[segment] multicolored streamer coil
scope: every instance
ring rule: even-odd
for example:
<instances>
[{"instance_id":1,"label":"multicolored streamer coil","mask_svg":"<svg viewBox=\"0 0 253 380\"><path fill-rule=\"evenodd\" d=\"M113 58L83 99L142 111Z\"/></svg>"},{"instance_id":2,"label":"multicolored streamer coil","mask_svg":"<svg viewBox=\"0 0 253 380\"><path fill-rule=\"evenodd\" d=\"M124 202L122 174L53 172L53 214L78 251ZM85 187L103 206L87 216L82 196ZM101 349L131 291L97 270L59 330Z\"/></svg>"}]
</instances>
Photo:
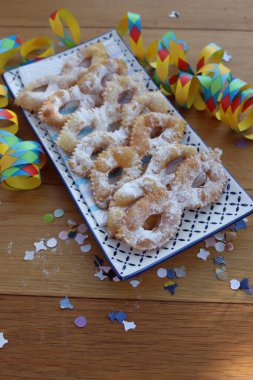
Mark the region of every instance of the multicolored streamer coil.
<instances>
[{"instance_id":1,"label":"multicolored streamer coil","mask_svg":"<svg viewBox=\"0 0 253 380\"><path fill-rule=\"evenodd\" d=\"M234 78L230 70L222 62L224 50L213 42L204 47L197 60L196 71L191 67L186 56L188 46L171 31L162 36L161 39L153 41L145 50L143 43L141 22L140 15L135 13L127 12L123 17L118 27L118 32L123 37L128 31L131 49L140 62L145 66L153 69L153 76L156 83L166 95L174 95L176 101L181 107L190 108L193 106L198 110L206 110L223 123L244 136L249 139L253 139L253 91L247 83L239 79Z\"/></svg>"}]
</instances>

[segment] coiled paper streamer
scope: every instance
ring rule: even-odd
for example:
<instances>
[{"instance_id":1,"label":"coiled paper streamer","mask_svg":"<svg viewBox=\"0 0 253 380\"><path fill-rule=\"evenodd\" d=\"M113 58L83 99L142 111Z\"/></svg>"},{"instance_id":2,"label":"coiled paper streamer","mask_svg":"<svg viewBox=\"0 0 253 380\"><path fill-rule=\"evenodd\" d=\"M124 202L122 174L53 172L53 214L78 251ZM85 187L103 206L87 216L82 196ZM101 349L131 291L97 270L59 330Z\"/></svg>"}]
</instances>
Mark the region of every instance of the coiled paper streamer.
<instances>
[{"instance_id":1,"label":"coiled paper streamer","mask_svg":"<svg viewBox=\"0 0 253 380\"><path fill-rule=\"evenodd\" d=\"M168 32L159 40L153 41L146 50L143 44L141 22L140 15L135 13L127 12L122 18L117 30L122 37L128 32L131 48L136 56L143 65L152 68L154 72L154 79L157 84L166 95L174 95L177 103L182 107L189 108L193 106L198 110L208 110L212 115L237 132L239 132L249 139L253 139L253 91L248 84L236 78L234 78L229 68L222 64L224 50L216 44L211 43L204 47L199 56L197 61L196 70L194 71L187 60L186 53L188 49L187 45L181 40L177 38L173 32Z\"/></svg>"},{"instance_id":2,"label":"coiled paper streamer","mask_svg":"<svg viewBox=\"0 0 253 380\"><path fill-rule=\"evenodd\" d=\"M79 25L74 16L67 8L61 8L56 10L50 15L49 20L50 25L54 33L61 42L66 46L70 48L75 46L80 43L80 29ZM68 32L64 27L63 22L67 24L71 34L71 36Z\"/></svg>"}]
</instances>

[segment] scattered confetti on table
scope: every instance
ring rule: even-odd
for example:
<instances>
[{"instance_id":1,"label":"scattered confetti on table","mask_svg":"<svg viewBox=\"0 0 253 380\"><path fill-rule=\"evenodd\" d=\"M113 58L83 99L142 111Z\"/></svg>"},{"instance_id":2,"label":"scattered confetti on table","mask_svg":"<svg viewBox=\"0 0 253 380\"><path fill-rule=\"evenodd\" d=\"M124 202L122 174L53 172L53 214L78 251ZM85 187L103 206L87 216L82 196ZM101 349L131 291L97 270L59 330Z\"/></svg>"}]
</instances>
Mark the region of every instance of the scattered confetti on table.
<instances>
[{"instance_id":1,"label":"scattered confetti on table","mask_svg":"<svg viewBox=\"0 0 253 380\"><path fill-rule=\"evenodd\" d=\"M55 218L59 218L64 216L64 211L61 209L56 209L53 213L53 214Z\"/></svg>"},{"instance_id":2,"label":"scattered confetti on table","mask_svg":"<svg viewBox=\"0 0 253 380\"><path fill-rule=\"evenodd\" d=\"M232 290L238 290L240 287L240 281L236 279L232 279L231 281L230 279L230 286Z\"/></svg>"},{"instance_id":3,"label":"scattered confetti on table","mask_svg":"<svg viewBox=\"0 0 253 380\"><path fill-rule=\"evenodd\" d=\"M119 310L117 314L116 312L115 318L121 325L126 318L127 318L127 314L126 314L122 311L120 309L120 312Z\"/></svg>"},{"instance_id":4,"label":"scattered confetti on table","mask_svg":"<svg viewBox=\"0 0 253 380\"><path fill-rule=\"evenodd\" d=\"M79 327L77 328L82 328L86 326L87 322L85 317L83 316L78 316L74 321L75 326Z\"/></svg>"},{"instance_id":5,"label":"scattered confetti on table","mask_svg":"<svg viewBox=\"0 0 253 380\"><path fill-rule=\"evenodd\" d=\"M71 309L71 311L74 307L71 303L69 297L65 296L67 297L64 297L64 298L60 300L59 305L60 303L60 308L63 309Z\"/></svg>"},{"instance_id":6,"label":"scattered confetti on table","mask_svg":"<svg viewBox=\"0 0 253 380\"><path fill-rule=\"evenodd\" d=\"M159 268L157 271L157 275L159 278L163 278L167 277L167 269L163 268Z\"/></svg>"},{"instance_id":7,"label":"scattered confetti on table","mask_svg":"<svg viewBox=\"0 0 253 380\"><path fill-rule=\"evenodd\" d=\"M88 229L86 225L84 224L80 224L82 225L79 225L77 229L78 231L79 232L83 234L86 232L87 232Z\"/></svg>"},{"instance_id":8,"label":"scattered confetti on table","mask_svg":"<svg viewBox=\"0 0 253 380\"><path fill-rule=\"evenodd\" d=\"M179 18L180 17L180 13L178 11L174 10L172 10L169 14L168 16L171 18Z\"/></svg>"},{"instance_id":9,"label":"scattered confetti on table","mask_svg":"<svg viewBox=\"0 0 253 380\"><path fill-rule=\"evenodd\" d=\"M50 238L46 243L47 247L50 248L55 248L57 245L58 244L57 239L54 238Z\"/></svg>"},{"instance_id":10,"label":"scattered confetti on table","mask_svg":"<svg viewBox=\"0 0 253 380\"><path fill-rule=\"evenodd\" d=\"M138 280L131 280L130 282L131 286L135 288L139 286L140 285L140 281Z\"/></svg>"},{"instance_id":11,"label":"scattered confetti on table","mask_svg":"<svg viewBox=\"0 0 253 380\"><path fill-rule=\"evenodd\" d=\"M235 228L237 232L242 229L246 229L247 227L247 222L246 224L245 220L241 219L243 220L238 221L235 225Z\"/></svg>"},{"instance_id":12,"label":"scattered confetti on table","mask_svg":"<svg viewBox=\"0 0 253 380\"><path fill-rule=\"evenodd\" d=\"M185 277L186 275L185 267L184 266L180 266L182 267L174 268L174 269L176 276L176 277L181 278L181 277Z\"/></svg>"},{"instance_id":13,"label":"scattered confetti on table","mask_svg":"<svg viewBox=\"0 0 253 380\"><path fill-rule=\"evenodd\" d=\"M206 249L202 249L202 247L199 252L198 254L197 252L197 256L199 259L206 260L207 260L207 259L210 254L210 252L205 250Z\"/></svg>"},{"instance_id":14,"label":"scattered confetti on table","mask_svg":"<svg viewBox=\"0 0 253 380\"><path fill-rule=\"evenodd\" d=\"M216 242L215 238L212 236L204 240L206 248L213 247L215 246Z\"/></svg>"},{"instance_id":15,"label":"scattered confetti on table","mask_svg":"<svg viewBox=\"0 0 253 380\"><path fill-rule=\"evenodd\" d=\"M109 266L99 266L99 269L102 269L104 273L108 274L112 268Z\"/></svg>"},{"instance_id":16,"label":"scattered confetti on table","mask_svg":"<svg viewBox=\"0 0 253 380\"><path fill-rule=\"evenodd\" d=\"M216 256L213 258L214 264L215 265L227 265L227 262L223 256Z\"/></svg>"},{"instance_id":17,"label":"scattered confetti on table","mask_svg":"<svg viewBox=\"0 0 253 380\"><path fill-rule=\"evenodd\" d=\"M77 222L76 221L72 219L68 219L67 222L67 226L71 228L77 226Z\"/></svg>"},{"instance_id":18,"label":"scattered confetti on table","mask_svg":"<svg viewBox=\"0 0 253 380\"><path fill-rule=\"evenodd\" d=\"M249 288L249 279L247 278L243 278L240 282L240 289L243 290L248 290Z\"/></svg>"},{"instance_id":19,"label":"scattered confetti on table","mask_svg":"<svg viewBox=\"0 0 253 380\"><path fill-rule=\"evenodd\" d=\"M219 241L219 243L218 241L215 245L215 250L220 253L221 251L222 253L225 249L225 245L224 243Z\"/></svg>"},{"instance_id":20,"label":"scattered confetti on table","mask_svg":"<svg viewBox=\"0 0 253 380\"><path fill-rule=\"evenodd\" d=\"M122 323L123 323L124 327L124 328L126 332L131 329L135 329L136 327L135 323L133 322L129 322L124 320Z\"/></svg>"},{"instance_id":21,"label":"scattered confetti on table","mask_svg":"<svg viewBox=\"0 0 253 380\"><path fill-rule=\"evenodd\" d=\"M224 241L225 237L225 233L221 232L214 234L214 236L213 236L216 240L223 241Z\"/></svg>"},{"instance_id":22,"label":"scattered confetti on table","mask_svg":"<svg viewBox=\"0 0 253 380\"><path fill-rule=\"evenodd\" d=\"M82 245L84 243L85 239L89 238L88 237L88 235L85 235L79 232L78 232L76 236L75 237L75 241L80 245Z\"/></svg>"},{"instance_id":23,"label":"scattered confetti on table","mask_svg":"<svg viewBox=\"0 0 253 380\"><path fill-rule=\"evenodd\" d=\"M24 260L27 261L32 261L34 258L35 251L26 251L24 255Z\"/></svg>"},{"instance_id":24,"label":"scattered confetti on table","mask_svg":"<svg viewBox=\"0 0 253 380\"><path fill-rule=\"evenodd\" d=\"M226 242L229 242L236 239L237 233L235 231L231 231L227 230L225 234L225 238Z\"/></svg>"},{"instance_id":25,"label":"scattered confetti on table","mask_svg":"<svg viewBox=\"0 0 253 380\"><path fill-rule=\"evenodd\" d=\"M47 248L44 244L44 240L42 240L38 242L34 242L35 251L36 253L42 250L47 250Z\"/></svg>"},{"instance_id":26,"label":"scattered confetti on table","mask_svg":"<svg viewBox=\"0 0 253 380\"><path fill-rule=\"evenodd\" d=\"M102 281L107 278L106 274L105 276L103 270L100 269L99 272L97 272L93 275L98 278Z\"/></svg>"},{"instance_id":27,"label":"scattered confetti on table","mask_svg":"<svg viewBox=\"0 0 253 380\"><path fill-rule=\"evenodd\" d=\"M168 268L167 271L167 275L166 273L167 278L172 279L174 279L176 277L176 273L174 269L172 268Z\"/></svg>"},{"instance_id":28,"label":"scattered confetti on table","mask_svg":"<svg viewBox=\"0 0 253 380\"><path fill-rule=\"evenodd\" d=\"M176 282L172 281L168 281L170 282L166 282L164 285L164 289L169 291L171 295L174 295L175 294L175 290L178 286Z\"/></svg>"},{"instance_id":29,"label":"scattered confetti on table","mask_svg":"<svg viewBox=\"0 0 253 380\"><path fill-rule=\"evenodd\" d=\"M232 252L234 248L233 244L230 242L228 243L226 243L225 246L225 250L228 252Z\"/></svg>"},{"instance_id":30,"label":"scattered confetti on table","mask_svg":"<svg viewBox=\"0 0 253 380\"><path fill-rule=\"evenodd\" d=\"M90 251L91 249L91 245L89 244L84 245L80 246L80 250L84 253L86 253Z\"/></svg>"},{"instance_id":31,"label":"scattered confetti on table","mask_svg":"<svg viewBox=\"0 0 253 380\"><path fill-rule=\"evenodd\" d=\"M225 49L222 60L225 62L229 62L232 58L232 57Z\"/></svg>"},{"instance_id":32,"label":"scattered confetti on table","mask_svg":"<svg viewBox=\"0 0 253 380\"><path fill-rule=\"evenodd\" d=\"M8 343L8 340L5 339L3 333L4 332L0 332L0 348L4 348L2 347Z\"/></svg>"},{"instance_id":33,"label":"scattered confetti on table","mask_svg":"<svg viewBox=\"0 0 253 380\"><path fill-rule=\"evenodd\" d=\"M45 213L47 214L44 214L43 219L45 222L50 223L54 221L54 215L49 213Z\"/></svg>"},{"instance_id":34,"label":"scattered confetti on table","mask_svg":"<svg viewBox=\"0 0 253 380\"><path fill-rule=\"evenodd\" d=\"M63 240L67 240L68 238L68 236L67 231L61 231L58 236L59 238L59 239Z\"/></svg>"}]
</instances>

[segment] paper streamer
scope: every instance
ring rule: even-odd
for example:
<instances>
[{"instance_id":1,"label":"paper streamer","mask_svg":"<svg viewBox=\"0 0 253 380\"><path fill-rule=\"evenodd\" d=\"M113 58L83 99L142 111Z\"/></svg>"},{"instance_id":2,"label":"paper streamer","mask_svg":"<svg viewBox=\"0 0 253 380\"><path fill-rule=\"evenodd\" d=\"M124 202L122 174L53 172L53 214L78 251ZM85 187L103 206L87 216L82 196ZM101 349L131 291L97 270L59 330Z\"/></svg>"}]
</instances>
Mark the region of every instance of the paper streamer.
<instances>
[{"instance_id":1,"label":"paper streamer","mask_svg":"<svg viewBox=\"0 0 253 380\"><path fill-rule=\"evenodd\" d=\"M45 165L46 159L45 153L39 143L32 141L23 141L11 133L0 129L0 182L3 187L10 190L24 190L33 189L39 186L41 183L40 169Z\"/></svg>"},{"instance_id":2,"label":"paper streamer","mask_svg":"<svg viewBox=\"0 0 253 380\"><path fill-rule=\"evenodd\" d=\"M0 84L0 107L2 108L7 106L8 104L8 90L6 86Z\"/></svg>"},{"instance_id":3,"label":"paper streamer","mask_svg":"<svg viewBox=\"0 0 253 380\"><path fill-rule=\"evenodd\" d=\"M75 46L80 43L80 28L78 23L76 19L72 13L68 10L64 8L61 8L56 10L50 15L49 20L50 25L54 33L61 42L66 46L70 48ZM71 36L68 32L64 27L63 22L67 24L71 34Z\"/></svg>"},{"instance_id":4,"label":"paper streamer","mask_svg":"<svg viewBox=\"0 0 253 380\"><path fill-rule=\"evenodd\" d=\"M7 62L18 52L20 51L20 48L22 43L21 39L19 35L14 35L6 37L0 40L0 73L9 68L6 67Z\"/></svg>"},{"instance_id":5,"label":"paper streamer","mask_svg":"<svg viewBox=\"0 0 253 380\"><path fill-rule=\"evenodd\" d=\"M145 49L143 43L141 22L140 15L135 13L127 12L123 17L117 29L120 35L123 36L128 32L129 36L130 46L133 52L143 66L148 66L153 69L153 78L162 91L167 95L174 95L176 101L181 107L190 108L193 106L198 110L206 110L219 120L237 132L242 134L249 139L253 139L253 91L248 84L234 77L229 69L221 62L225 51L213 42L204 47L198 58L195 71L190 65L186 56L188 46L172 32L168 32L159 39L154 41Z\"/></svg>"},{"instance_id":6,"label":"paper streamer","mask_svg":"<svg viewBox=\"0 0 253 380\"><path fill-rule=\"evenodd\" d=\"M0 109L0 128L2 128L12 133L16 134L18 130L18 121L16 113L8 109Z\"/></svg>"},{"instance_id":7,"label":"paper streamer","mask_svg":"<svg viewBox=\"0 0 253 380\"><path fill-rule=\"evenodd\" d=\"M51 38L44 36L40 37L36 37L29 40L21 45L21 50L20 48L21 55L23 59L23 62L28 63L42 59L51 55L54 54L54 44ZM38 52L39 50L39 54L36 54L34 58L29 58L30 54L34 52Z\"/></svg>"}]
</instances>

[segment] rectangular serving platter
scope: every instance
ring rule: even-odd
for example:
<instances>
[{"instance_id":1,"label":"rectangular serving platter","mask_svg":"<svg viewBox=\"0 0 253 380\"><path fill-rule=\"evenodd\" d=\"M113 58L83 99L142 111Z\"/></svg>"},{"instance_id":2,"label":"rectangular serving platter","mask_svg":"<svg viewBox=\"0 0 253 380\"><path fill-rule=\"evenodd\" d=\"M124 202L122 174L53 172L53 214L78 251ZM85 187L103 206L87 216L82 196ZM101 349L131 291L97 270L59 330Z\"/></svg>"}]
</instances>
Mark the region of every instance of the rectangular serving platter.
<instances>
[{"instance_id":1,"label":"rectangular serving platter","mask_svg":"<svg viewBox=\"0 0 253 380\"><path fill-rule=\"evenodd\" d=\"M89 186L89 180L80 178L73 174L67 164L68 156L55 145L56 131L42 123L37 117L29 112L22 110L29 124L37 136L52 162L95 239L106 258L120 279L128 279L141 273L201 241L245 217L253 212L253 202L249 196L229 173L227 186L218 202L207 207L197 210L185 210L175 238L169 241L165 247L152 251L136 251L123 242L108 237L106 226L102 226L97 222L100 211L93 202ZM116 31L112 30L91 40L85 42L76 47L50 57L38 62L27 64L35 73L42 61L53 65L55 61L70 55L82 46L86 46L95 42L101 42L110 47L108 53L112 52L111 56L125 59L130 72L143 72L147 88L151 91L156 90L156 86ZM19 70L16 68L4 73L3 78L13 97L16 98L23 86ZM187 124L182 143L195 146L200 152L208 151L208 147L193 129ZM168 101L174 112L181 116Z\"/></svg>"}]
</instances>

